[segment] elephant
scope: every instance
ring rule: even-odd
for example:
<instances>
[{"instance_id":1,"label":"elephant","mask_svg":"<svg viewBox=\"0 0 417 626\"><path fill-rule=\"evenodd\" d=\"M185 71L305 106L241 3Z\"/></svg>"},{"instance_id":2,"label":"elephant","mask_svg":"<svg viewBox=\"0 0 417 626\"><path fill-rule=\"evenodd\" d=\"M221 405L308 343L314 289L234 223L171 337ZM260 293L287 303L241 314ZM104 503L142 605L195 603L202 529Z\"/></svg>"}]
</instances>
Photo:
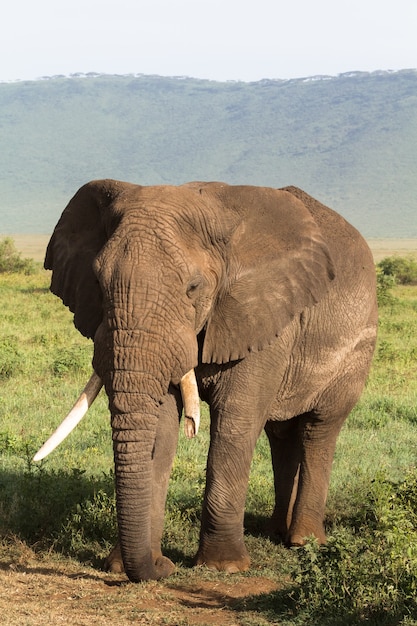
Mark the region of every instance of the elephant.
<instances>
[{"instance_id":1,"label":"elephant","mask_svg":"<svg viewBox=\"0 0 417 626\"><path fill-rule=\"evenodd\" d=\"M200 398L210 407L210 440L196 564L231 573L248 570L251 561L244 542L244 506L255 443L264 429L270 444L276 504L270 522L271 532L289 546L300 546L313 534L321 544L326 542L324 523L326 501L337 437L344 422L363 391L375 347L377 327L376 279L373 258L364 238L343 217L297 187L272 188L211 182L148 186L108 179L91 181L80 188L64 210L48 243L44 266L52 271L51 289L73 313L75 327L94 342L93 375L80 399L84 412L103 384L108 398L114 453L116 501L119 542L106 561L109 571L124 571L133 583L170 575L176 566L161 551L165 502L183 409L186 434L192 438L198 430Z\"/></svg>"}]
</instances>

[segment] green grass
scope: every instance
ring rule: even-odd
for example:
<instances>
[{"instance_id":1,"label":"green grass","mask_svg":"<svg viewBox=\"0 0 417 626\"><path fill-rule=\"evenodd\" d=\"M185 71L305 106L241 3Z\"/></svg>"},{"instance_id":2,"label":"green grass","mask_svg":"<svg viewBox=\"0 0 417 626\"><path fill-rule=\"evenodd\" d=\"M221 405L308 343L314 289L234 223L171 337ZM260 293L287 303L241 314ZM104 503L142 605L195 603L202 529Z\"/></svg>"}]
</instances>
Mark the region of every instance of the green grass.
<instances>
[{"instance_id":1,"label":"green grass","mask_svg":"<svg viewBox=\"0 0 417 626\"><path fill-rule=\"evenodd\" d=\"M252 570L238 579L261 575L277 582L280 590L236 602L233 607L241 625L286 624L290 626L301 624L417 624L415 596L417 592L417 319L417 286L396 286L389 304L381 308L378 345L372 370L362 398L342 430L337 446L326 517L329 545L319 550L312 541L305 550L288 550L263 536L263 527L273 508L272 473L266 436L260 437L253 460L246 510L246 540L252 559ZM103 391L85 419L57 451L40 464L32 464L33 454L59 423L89 377L92 345L73 328L71 313L48 291L49 275L43 271L33 275L9 274L0 275L0 309L2 313L0 344L0 535L4 541L20 541L40 553L58 553L98 568L116 537L111 438L106 398ZM190 569L197 546L208 442L208 412L203 406L202 426L198 438L189 442L181 431L168 497L164 551L179 565L174 581L176 586L195 581L226 581L225 575Z\"/></svg>"}]
</instances>

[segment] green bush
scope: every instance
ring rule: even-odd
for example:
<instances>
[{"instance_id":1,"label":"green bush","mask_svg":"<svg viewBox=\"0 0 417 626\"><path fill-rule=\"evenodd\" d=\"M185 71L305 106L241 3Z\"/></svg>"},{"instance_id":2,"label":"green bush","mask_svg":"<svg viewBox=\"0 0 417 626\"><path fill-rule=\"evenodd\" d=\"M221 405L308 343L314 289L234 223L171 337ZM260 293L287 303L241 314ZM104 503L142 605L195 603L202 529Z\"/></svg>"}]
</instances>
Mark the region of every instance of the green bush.
<instances>
[{"instance_id":1,"label":"green bush","mask_svg":"<svg viewBox=\"0 0 417 626\"><path fill-rule=\"evenodd\" d=\"M96 546L103 546L103 550L109 552L117 540L116 511L115 494L100 488L80 503L75 504L73 511L69 513L68 517L57 533L55 541L55 548L83 560L100 551ZM107 546L107 551L104 547Z\"/></svg>"},{"instance_id":2,"label":"green bush","mask_svg":"<svg viewBox=\"0 0 417 626\"><path fill-rule=\"evenodd\" d=\"M390 256L392 257L387 257L380 261L377 266L384 276L393 278L397 284L410 285L417 285L417 261L412 257L404 257Z\"/></svg>"},{"instance_id":3,"label":"green bush","mask_svg":"<svg viewBox=\"0 0 417 626\"><path fill-rule=\"evenodd\" d=\"M29 258L24 258L22 259L20 254L16 249L12 238L6 237L0 241L0 273L21 273L27 275L33 274L38 271L38 267L34 260Z\"/></svg>"},{"instance_id":4,"label":"green bush","mask_svg":"<svg viewBox=\"0 0 417 626\"><path fill-rule=\"evenodd\" d=\"M295 599L299 608L322 619L324 623L338 623L335 618L355 620L347 623L360 623L364 620L377 624L407 623L392 620L417 614L417 471L413 468L400 483L393 483L381 475L374 480L369 493L364 499L362 518L358 518L356 526L352 531L345 529L336 530L330 537L326 546L320 548L315 539L309 539L305 548L298 550L299 568L294 577L299 586ZM326 622L326 615L330 621Z\"/></svg>"},{"instance_id":5,"label":"green bush","mask_svg":"<svg viewBox=\"0 0 417 626\"><path fill-rule=\"evenodd\" d=\"M385 274L381 268L378 266L376 267L377 283L377 295L378 305L381 306L393 304L395 302L395 298L392 293L392 290L395 286L396 282L394 276Z\"/></svg>"}]
</instances>

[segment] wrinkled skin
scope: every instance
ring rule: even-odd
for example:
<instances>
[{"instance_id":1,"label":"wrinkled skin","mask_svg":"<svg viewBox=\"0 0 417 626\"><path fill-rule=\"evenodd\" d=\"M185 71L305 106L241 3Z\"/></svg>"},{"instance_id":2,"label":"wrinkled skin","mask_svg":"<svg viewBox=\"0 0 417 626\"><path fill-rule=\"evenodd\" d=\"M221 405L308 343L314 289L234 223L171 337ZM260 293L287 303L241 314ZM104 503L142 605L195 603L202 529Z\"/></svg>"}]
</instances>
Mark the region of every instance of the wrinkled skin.
<instances>
[{"instance_id":1,"label":"wrinkled skin","mask_svg":"<svg viewBox=\"0 0 417 626\"><path fill-rule=\"evenodd\" d=\"M145 187L109 180L91 182L80 189L64 211L48 246L45 267L53 270L51 288L74 313L74 323L81 333L94 339L93 368L102 379L109 399L114 446L119 542L106 563L111 571L125 571L132 582L168 576L175 566L160 552L165 500L169 476L176 447L182 402L177 386L182 376L194 366L201 398L210 405L211 437L199 548L195 563L230 572L247 570L250 562L243 538L244 506L250 467L256 441L265 427L271 447L276 499L270 530L289 544L299 545L311 534L325 542L323 518L335 444L341 426L362 392L375 345L377 317L374 263L363 238L343 218L295 187L279 190L212 183L193 183L177 187Z\"/></svg>"}]
</instances>

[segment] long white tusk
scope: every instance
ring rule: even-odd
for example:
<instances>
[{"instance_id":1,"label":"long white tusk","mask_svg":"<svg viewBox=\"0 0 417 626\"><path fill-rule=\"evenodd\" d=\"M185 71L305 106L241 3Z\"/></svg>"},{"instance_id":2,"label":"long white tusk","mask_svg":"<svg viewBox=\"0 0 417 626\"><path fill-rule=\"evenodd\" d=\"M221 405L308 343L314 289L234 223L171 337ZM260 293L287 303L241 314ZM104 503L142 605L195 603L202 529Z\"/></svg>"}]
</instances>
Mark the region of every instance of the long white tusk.
<instances>
[{"instance_id":1,"label":"long white tusk","mask_svg":"<svg viewBox=\"0 0 417 626\"><path fill-rule=\"evenodd\" d=\"M200 402L195 374L193 369L184 375L180 382L180 386L184 408L184 425L185 433L188 438L192 438L196 436L198 432L200 423Z\"/></svg>"},{"instance_id":2,"label":"long white tusk","mask_svg":"<svg viewBox=\"0 0 417 626\"><path fill-rule=\"evenodd\" d=\"M33 461L39 461L43 459L53 451L71 432L84 416L91 405L97 396L103 384L101 378L94 372L86 385L77 401L69 413L51 436L34 456Z\"/></svg>"}]
</instances>

